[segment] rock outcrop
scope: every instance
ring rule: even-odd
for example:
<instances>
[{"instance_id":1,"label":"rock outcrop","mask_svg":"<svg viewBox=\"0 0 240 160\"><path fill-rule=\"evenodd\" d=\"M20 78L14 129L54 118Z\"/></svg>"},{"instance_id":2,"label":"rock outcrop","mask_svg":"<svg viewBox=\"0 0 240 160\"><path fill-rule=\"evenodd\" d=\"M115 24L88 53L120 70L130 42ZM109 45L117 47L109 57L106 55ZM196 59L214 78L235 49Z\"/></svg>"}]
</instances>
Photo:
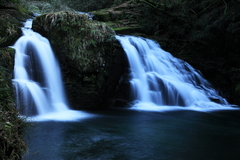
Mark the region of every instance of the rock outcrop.
<instances>
[{"instance_id":1,"label":"rock outcrop","mask_svg":"<svg viewBox=\"0 0 240 160\"><path fill-rule=\"evenodd\" d=\"M67 11L44 14L35 18L33 22L33 30L48 38L56 55L60 62L63 74L68 97L70 101L71 105L74 109L96 109L108 107L112 103L119 80L124 68L122 61L126 61L124 53L119 43L115 38L115 32L109 27L106 24L91 20L90 21L88 15Z\"/></svg>"}]
</instances>

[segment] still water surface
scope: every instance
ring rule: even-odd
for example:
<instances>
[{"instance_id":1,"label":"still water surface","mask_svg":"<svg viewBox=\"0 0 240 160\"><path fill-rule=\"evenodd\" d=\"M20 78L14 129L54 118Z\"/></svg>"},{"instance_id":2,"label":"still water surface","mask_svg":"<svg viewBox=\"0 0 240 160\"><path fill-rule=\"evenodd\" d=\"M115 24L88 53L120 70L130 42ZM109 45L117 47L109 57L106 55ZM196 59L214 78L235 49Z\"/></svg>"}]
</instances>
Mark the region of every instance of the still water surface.
<instances>
[{"instance_id":1,"label":"still water surface","mask_svg":"<svg viewBox=\"0 0 240 160\"><path fill-rule=\"evenodd\" d=\"M240 160L240 111L197 112L193 111L150 112L145 111L125 110L114 109L110 110L91 113L97 116L83 119L76 122L58 122L54 121L42 122L30 122L33 124L26 137L29 146L29 150L28 154L24 156L23 160L104 160L108 159L123 160L210 160Z\"/></svg>"}]
</instances>

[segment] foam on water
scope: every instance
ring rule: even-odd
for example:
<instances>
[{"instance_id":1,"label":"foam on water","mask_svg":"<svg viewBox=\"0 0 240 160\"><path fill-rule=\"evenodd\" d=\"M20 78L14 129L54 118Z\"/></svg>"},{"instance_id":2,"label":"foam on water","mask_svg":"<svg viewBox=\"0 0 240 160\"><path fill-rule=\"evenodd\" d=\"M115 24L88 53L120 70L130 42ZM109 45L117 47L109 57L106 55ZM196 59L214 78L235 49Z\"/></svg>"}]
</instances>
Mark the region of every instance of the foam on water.
<instances>
[{"instance_id":1,"label":"foam on water","mask_svg":"<svg viewBox=\"0 0 240 160\"><path fill-rule=\"evenodd\" d=\"M36 122L53 121L72 122L78 122L80 120L84 120L82 119L97 117L97 115L88 113L87 112L72 110L66 110L68 111L58 112L51 112L47 114L40 115L29 117L25 117L27 121L32 122Z\"/></svg>"}]
</instances>

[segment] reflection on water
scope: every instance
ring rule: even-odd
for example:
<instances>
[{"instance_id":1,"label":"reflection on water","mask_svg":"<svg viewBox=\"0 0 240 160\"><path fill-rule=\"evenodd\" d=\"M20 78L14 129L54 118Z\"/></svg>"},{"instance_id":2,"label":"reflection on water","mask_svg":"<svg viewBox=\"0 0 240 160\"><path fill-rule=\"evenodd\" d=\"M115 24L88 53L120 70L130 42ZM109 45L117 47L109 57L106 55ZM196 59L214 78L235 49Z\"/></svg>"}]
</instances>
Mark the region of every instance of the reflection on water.
<instances>
[{"instance_id":1,"label":"reflection on water","mask_svg":"<svg viewBox=\"0 0 240 160\"><path fill-rule=\"evenodd\" d=\"M239 124L240 111L226 111L206 113L190 111L177 111L161 113L159 112L148 112L128 110L109 110L91 114L99 114L97 116L81 120L77 122L33 122L33 127L29 129L29 132L26 138L29 144L29 153L22 159L27 160L40 160L47 159L56 160L60 159L67 160L87 160L104 159L134 160L145 159L168 160L176 159L191 160L216 159L220 160L231 159L240 159L240 122Z\"/></svg>"}]
</instances>

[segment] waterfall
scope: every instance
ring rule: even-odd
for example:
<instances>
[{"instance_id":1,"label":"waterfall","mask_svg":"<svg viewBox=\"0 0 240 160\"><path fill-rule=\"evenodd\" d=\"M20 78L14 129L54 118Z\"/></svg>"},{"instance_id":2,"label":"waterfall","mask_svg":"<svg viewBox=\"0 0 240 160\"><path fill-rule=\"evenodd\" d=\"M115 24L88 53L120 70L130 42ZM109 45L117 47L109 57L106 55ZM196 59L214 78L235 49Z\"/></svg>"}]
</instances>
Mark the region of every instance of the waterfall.
<instances>
[{"instance_id":1,"label":"waterfall","mask_svg":"<svg viewBox=\"0 0 240 160\"><path fill-rule=\"evenodd\" d=\"M228 108L228 102L218 94L217 90L214 90L209 82L203 78L200 72L196 70L184 61L174 57L169 53L161 49L159 44L151 40L139 37L127 36L115 36L120 42L128 58L132 77L130 82L131 86L132 94L135 100L133 108L148 110L181 108L193 108L197 110ZM218 101L218 104L214 102L211 100Z\"/></svg>"},{"instance_id":2,"label":"waterfall","mask_svg":"<svg viewBox=\"0 0 240 160\"><path fill-rule=\"evenodd\" d=\"M61 119L65 120L73 118L77 118L80 114L76 112L69 109L66 98L63 85L60 69L59 65L55 57L48 40L32 30L31 28L32 24L32 19L26 21L24 27L22 28L23 36L19 38L13 47L16 50L15 55L14 76L13 83L15 87L16 91L16 100L17 106L22 115L29 116L36 116L41 119L55 119L59 120Z\"/></svg>"}]
</instances>

